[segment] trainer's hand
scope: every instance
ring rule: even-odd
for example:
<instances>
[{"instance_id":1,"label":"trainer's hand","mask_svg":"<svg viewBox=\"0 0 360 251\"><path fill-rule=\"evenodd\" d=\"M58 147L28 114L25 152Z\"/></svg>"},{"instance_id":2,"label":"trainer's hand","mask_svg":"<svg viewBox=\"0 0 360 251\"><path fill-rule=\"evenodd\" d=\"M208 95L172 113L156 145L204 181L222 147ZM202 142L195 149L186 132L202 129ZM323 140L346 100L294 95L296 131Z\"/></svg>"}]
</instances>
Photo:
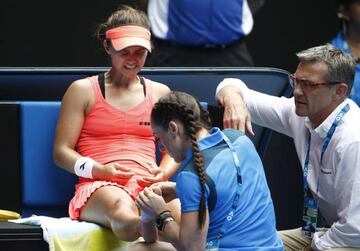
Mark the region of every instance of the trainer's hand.
<instances>
[{"instance_id":1,"label":"trainer's hand","mask_svg":"<svg viewBox=\"0 0 360 251\"><path fill-rule=\"evenodd\" d=\"M135 202L138 207L142 210L147 212L148 214L153 215L158 215L162 212L166 210L167 208L166 202L164 201L163 197L157 194L150 188L145 188L137 197Z\"/></svg>"},{"instance_id":2,"label":"trainer's hand","mask_svg":"<svg viewBox=\"0 0 360 251\"><path fill-rule=\"evenodd\" d=\"M156 183L150 186L151 189L157 194L162 196L167 203L177 198L176 191L176 184L177 183L168 181L166 182L162 182Z\"/></svg>"},{"instance_id":3,"label":"trainer's hand","mask_svg":"<svg viewBox=\"0 0 360 251\"><path fill-rule=\"evenodd\" d=\"M149 176L141 178L137 181L139 185L144 186L149 186L152 184L159 182L164 181L167 179L166 175L166 171L162 168L156 167L152 169L152 175L154 176Z\"/></svg>"}]
</instances>

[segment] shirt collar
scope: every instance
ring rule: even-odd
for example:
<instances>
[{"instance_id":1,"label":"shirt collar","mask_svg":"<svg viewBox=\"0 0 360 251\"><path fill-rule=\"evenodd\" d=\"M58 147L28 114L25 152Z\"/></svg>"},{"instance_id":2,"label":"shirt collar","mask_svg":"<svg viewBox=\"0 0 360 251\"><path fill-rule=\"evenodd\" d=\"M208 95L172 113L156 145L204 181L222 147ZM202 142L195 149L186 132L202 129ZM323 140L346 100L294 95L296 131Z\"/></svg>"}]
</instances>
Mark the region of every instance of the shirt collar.
<instances>
[{"instance_id":1,"label":"shirt collar","mask_svg":"<svg viewBox=\"0 0 360 251\"><path fill-rule=\"evenodd\" d=\"M336 117L341 110L348 102L348 100L346 99L340 104L339 104L337 108L316 128L314 130L311 125L311 123L308 117L305 118L305 126L309 129L311 133L313 132L322 138L325 138Z\"/></svg>"},{"instance_id":2,"label":"shirt collar","mask_svg":"<svg viewBox=\"0 0 360 251\"><path fill-rule=\"evenodd\" d=\"M211 147L218 144L219 143L223 140L223 135L220 129L216 127L215 127L210 130L210 135L207 136L203 138L197 142L198 146L201 151Z\"/></svg>"}]
</instances>

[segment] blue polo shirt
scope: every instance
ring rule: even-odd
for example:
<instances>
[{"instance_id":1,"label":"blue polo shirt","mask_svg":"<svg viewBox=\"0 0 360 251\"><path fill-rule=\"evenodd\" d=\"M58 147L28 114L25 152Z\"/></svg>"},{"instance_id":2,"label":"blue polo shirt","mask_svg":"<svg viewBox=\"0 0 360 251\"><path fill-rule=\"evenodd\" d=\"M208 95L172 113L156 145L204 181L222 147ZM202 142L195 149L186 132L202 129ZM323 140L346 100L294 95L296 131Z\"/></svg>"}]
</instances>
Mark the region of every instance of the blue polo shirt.
<instances>
[{"instance_id":1,"label":"blue polo shirt","mask_svg":"<svg viewBox=\"0 0 360 251\"><path fill-rule=\"evenodd\" d=\"M240 196L240 203L235 212L231 225L227 230L220 242L220 250L283 250L282 243L277 234L275 223L275 217L272 200L270 195L261 161L251 140L245 135L236 130L230 129L225 129L224 132L233 144L240 161L242 180L242 184ZM215 238L219 231L233 202L237 186L237 172L231 152L224 140L221 131L217 128L211 129L211 135L198 141L198 145L204 157L204 161L206 169L206 173L211 181L215 184L215 195L213 190L211 196L216 196L216 203L211 212L207 240ZM198 211L201 194L201 189L198 176L192 161L193 157L193 151L189 150L186 158L183 162L176 176L176 189L177 195L181 202L181 208L182 212L189 212ZM206 188L206 197L208 198L210 193L210 189L208 185Z\"/></svg>"},{"instance_id":2,"label":"blue polo shirt","mask_svg":"<svg viewBox=\"0 0 360 251\"><path fill-rule=\"evenodd\" d=\"M237 40L250 33L253 26L253 18L247 3L245 0L160 0L150 0L148 7L148 14L151 26L152 34L156 37L165 40L175 42L179 44L190 45L219 44L228 44Z\"/></svg>"},{"instance_id":3,"label":"blue polo shirt","mask_svg":"<svg viewBox=\"0 0 360 251\"><path fill-rule=\"evenodd\" d=\"M359 107L360 105L360 64L356 64L356 69L355 76L352 89L350 94L349 97L356 102ZM340 31L335 38L333 38L330 42L332 45L351 55L353 55L352 54L348 46L348 44L345 36L343 32L341 31Z\"/></svg>"}]
</instances>

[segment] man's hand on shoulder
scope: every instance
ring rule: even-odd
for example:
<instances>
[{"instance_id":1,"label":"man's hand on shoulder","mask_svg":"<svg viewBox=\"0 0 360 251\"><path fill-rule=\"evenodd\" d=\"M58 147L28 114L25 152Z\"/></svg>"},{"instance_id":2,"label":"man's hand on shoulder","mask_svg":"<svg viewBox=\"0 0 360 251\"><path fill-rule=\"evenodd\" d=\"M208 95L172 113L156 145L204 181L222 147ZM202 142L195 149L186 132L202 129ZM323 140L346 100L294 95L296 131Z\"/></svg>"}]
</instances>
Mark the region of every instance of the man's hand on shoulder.
<instances>
[{"instance_id":1,"label":"man's hand on shoulder","mask_svg":"<svg viewBox=\"0 0 360 251\"><path fill-rule=\"evenodd\" d=\"M227 85L222 88L217 94L217 98L219 102L224 108L224 116L223 118L224 128L233 128L239 130L243 132L247 132L253 136L255 135L252 128L251 121L251 117L249 112L243 99L240 89L236 86L231 85Z\"/></svg>"}]
</instances>

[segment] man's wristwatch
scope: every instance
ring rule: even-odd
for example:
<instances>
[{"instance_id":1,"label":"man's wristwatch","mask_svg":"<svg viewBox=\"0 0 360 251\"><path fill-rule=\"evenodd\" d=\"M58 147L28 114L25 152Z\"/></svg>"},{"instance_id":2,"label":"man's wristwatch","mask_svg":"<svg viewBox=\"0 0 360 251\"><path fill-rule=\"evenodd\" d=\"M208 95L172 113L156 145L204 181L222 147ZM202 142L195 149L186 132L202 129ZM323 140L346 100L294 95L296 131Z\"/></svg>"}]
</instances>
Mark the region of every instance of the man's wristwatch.
<instances>
[{"instance_id":1,"label":"man's wristwatch","mask_svg":"<svg viewBox=\"0 0 360 251\"><path fill-rule=\"evenodd\" d=\"M165 227L166 224L171 221L174 221L174 219L171 214L171 212L167 210L168 211L162 211L164 212L160 213L156 219L155 224L156 222L156 226L159 231L163 231Z\"/></svg>"}]
</instances>

